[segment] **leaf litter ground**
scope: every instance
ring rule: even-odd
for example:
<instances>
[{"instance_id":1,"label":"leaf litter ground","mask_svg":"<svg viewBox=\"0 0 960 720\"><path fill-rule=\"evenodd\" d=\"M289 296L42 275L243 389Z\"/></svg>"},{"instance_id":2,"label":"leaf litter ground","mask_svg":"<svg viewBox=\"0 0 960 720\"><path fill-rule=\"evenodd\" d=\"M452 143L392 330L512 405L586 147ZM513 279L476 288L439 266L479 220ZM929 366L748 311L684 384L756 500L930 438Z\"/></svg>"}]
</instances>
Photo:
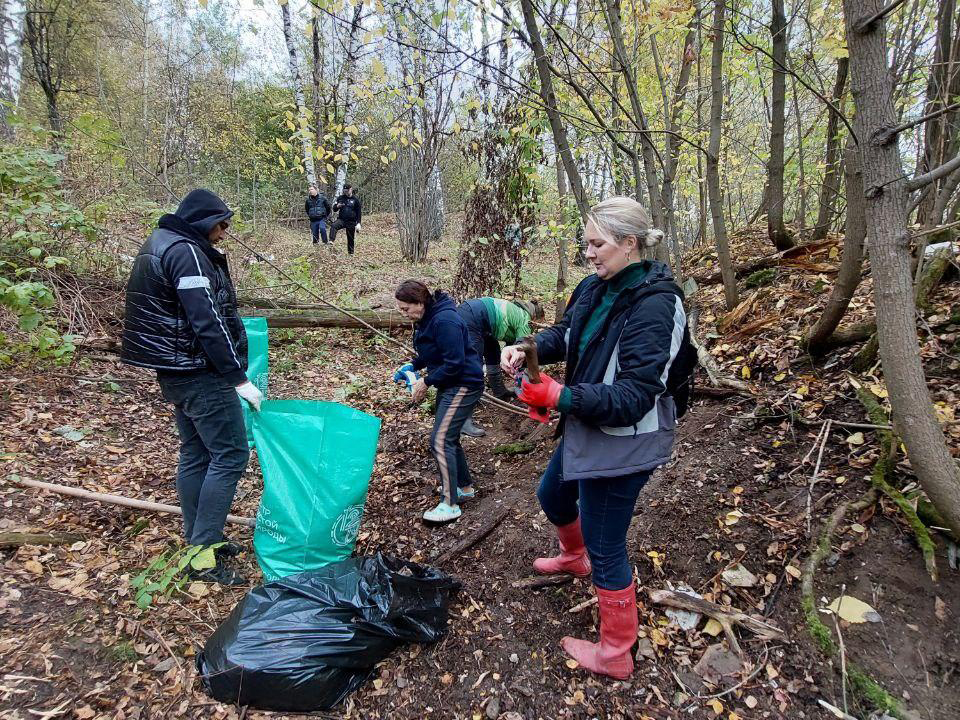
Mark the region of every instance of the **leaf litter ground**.
<instances>
[{"instance_id":1,"label":"leaf litter ground","mask_svg":"<svg viewBox=\"0 0 960 720\"><path fill-rule=\"evenodd\" d=\"M758 396L699 402L682 424L675 461L658 473L641 495L628 544L642 587L688 586L713 601L767 618L789 632L789 644L763 644L741 632L746 663L723 653L716 627L703 619L683 631L641 592L637 673L626 683L599 679L578 668L559 649L562 635L595 636L596 614L583 580L538 591L513 589L536 556L556 551L552 532L533 495L553 442L540 439L528 455L493 454L494 448L526 436L532 423L485 408L478 414L489 436L464 440L481 492L457 525L425 528L419 514L434 502L435 475L427 444L430 419L387 381L398 358L386 345L359 332L331 330L271 336L271 396L339 400L382 417L384 429L357 552L385 551L429 564L506 506L507 517L485 540L442 566L465 583L452 612L450 634L437 647L402 649L381 665L375 679L328 716L342 718L732 718L829 717L816 700L843 706L840 676L815 650L802 622L797 576L807 550L807 499L817 418L864 422L843 371L847 350L817 366L806 362L795 347L800 322L822 301L805 269L781 270L772 293L757 301L758 308L790 296L775 327L741 338L717 332L709 347L729 373L748 365ZM128 582L179 537L180 520L48 494L6 483L0 486L0 532L24 529L77 534L83 539L64 545L0 550L4 570L0 588L0 718L282 717L213 703L201 691L192 665L195 652L244 592L197 584L140 612ZM171 413L148 374L89 357L72 371L15 371L1 381L3 473L174 503L176 442ZM818 607L845 593L872 605L882 622L841 626L848 655L921 717L946 720L959 704L960 639L956 630L960 585L939 541L940 583L932 585L908 528L892 506L882 503L845 523L815 585ZM810 506L813 531L839 501L861 495L877 451L870 432L860 444L838 429L825 448ZM374 287L370 274L383 274L382 295L405 269L382 248L343 284ZM259 496L259 472L255 459L241 482L233 513L254 516ZM941 368L932 390L946 403L957 388L957 371L926 341L925 354ZM699 299L706 316L718 306L715 288L706 288ZM958 293L952 284L936 297L947 311ZM228 525L228 533L250 546L250 530ZM258 577L251 551L240 560L249 578ZM437 275L444 279L445 249L437 251ZM900 486L910 482L909 465L901 464ZM850 713L865 718L868 710L851 703ZM701 323L709 334L721 312ZM874 375L875 394L883 396L882 377Z\"/></svg>"}]
</instances>

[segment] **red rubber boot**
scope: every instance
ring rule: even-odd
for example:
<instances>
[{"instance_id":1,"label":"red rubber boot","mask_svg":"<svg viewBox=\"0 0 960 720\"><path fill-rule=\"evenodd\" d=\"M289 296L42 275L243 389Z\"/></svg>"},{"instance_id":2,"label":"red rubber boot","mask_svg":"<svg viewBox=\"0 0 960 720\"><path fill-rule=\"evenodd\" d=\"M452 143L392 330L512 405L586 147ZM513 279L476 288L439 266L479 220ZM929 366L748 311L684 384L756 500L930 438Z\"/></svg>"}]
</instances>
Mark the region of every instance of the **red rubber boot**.
<instances>
[{"instance_id":1,"label":"red rubber boot","mask_svg":"<svg viewBox=\"0 0 960 720\"><path fill-rule=\"evenodd\" d=\"M561 552L559 556L548 558L537 558L532 565L537 573L546 575L559 574L569 574L579 577L588 577L591 573L591 564L585 548L579 517L573 522L556 528Z\"/></svg>"},{"instance_id":2,"label":"red rubber boot","mask_svg":"<svg viewBox=\"0 0 960 720\"><path fill-rule=\"evenodd\" d=\"M629 678L634 668L631 650L637 639L638 619L635 590L635 586L632 582L628 587L621 590L612 591L595 588L598 598L600 621L600 643L594 643L565 636L561 642L564 650L582 666L594 672L622 680Z\"/></svg>"}]
</instances>

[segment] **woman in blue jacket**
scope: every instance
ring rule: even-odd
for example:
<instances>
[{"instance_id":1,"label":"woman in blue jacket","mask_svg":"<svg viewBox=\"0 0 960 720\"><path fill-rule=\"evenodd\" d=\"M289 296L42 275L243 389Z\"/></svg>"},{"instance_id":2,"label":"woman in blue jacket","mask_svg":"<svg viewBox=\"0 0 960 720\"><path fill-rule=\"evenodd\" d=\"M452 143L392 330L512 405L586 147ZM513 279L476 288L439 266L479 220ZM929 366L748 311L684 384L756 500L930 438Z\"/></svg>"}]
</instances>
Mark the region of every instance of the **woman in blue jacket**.
<instances>
[{"instance_id":1,"label":"woman in blue jacket","mask_svg":"<svg viewBox=\"0 0 960 720\"><path fill-rule=\"evenodd\" d=\"M659 243L664 233L652 228L647 211L633 199L616 196L593 207L586 225L587 256L597 271L580 283L571 297L562 322L536 335L538 359L543 364L567 361L563 385L542 373L538 385L523 378L520 399L534 408L556 408L562 413L558 433L562 438L541 479L537 497L548 519L556 526L561 551L557 557L536 559L533 567L542 574L567 573L583 577L592 576L598 598L600 621L600 643L565 637L563 649L587 669L623 680L634 670L631 649L637 637L638 621L634 581L626 549L626 536L639 493L655 468L670 459L676 420L675 404L666 387L671 384L670 370L685 339L686 321L681 292L665 264L641 259L641 250ZM519 346L504 348L501 361L504 371L516 375L524 356Z\"/></svg>"},{"instance_id":2,"label":"woman in blue jacket","mask_svg":"<svg viewBox=\"0 0 960 720\"><path fill-rule=\"evenodd\" d=\"M483 366L480 356L469 341L467 328L452 298L439 290L432 294L422 282L408 279L398 287L395 293L398 310L415 323L414 346L417 356L411 363L415 371L426 369L426 375L419 378L412 386L413 402L420 403L426 396L428 386L437 388L437 410L430 445L440 473L442 499L437 507L423 514L424 520L435 524L455 521L461 514L459 500L473 498L475 494L472 478L460 440L461 429L482 396L484 381Z\"/></svg>"}]
</instances>

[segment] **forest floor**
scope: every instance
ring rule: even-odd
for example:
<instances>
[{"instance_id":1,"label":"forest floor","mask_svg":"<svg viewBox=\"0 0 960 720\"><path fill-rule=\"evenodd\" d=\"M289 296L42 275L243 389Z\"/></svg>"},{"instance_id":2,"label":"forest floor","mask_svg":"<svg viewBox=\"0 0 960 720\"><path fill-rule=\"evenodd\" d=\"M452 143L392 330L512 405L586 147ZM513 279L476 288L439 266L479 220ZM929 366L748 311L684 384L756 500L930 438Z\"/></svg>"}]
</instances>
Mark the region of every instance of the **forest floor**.
<instances>
[{"instance_id":1,"label":"forest floor","mask_svg":"<svg viewBox=\"0 0 960 720\"><path fill-rule=\"evenodd\" d=\"M449 635L435 647L403 647L382 663L371 681L325 718L499 718L503 720L569 718L829 718L817 700L845 706L841 667L820 655L803 622L798 576L812 535L839 502L863 495L880 446L872 433L835 428L818 454L819 421L866 422L846 370L852 348L814 364L797 350L798 326L816 315L835 256L827 245L822 255L778 270L772 284L745 292L745 306L732 329L718 308L717 285L700 289L701 331L724 370L750 381L752 394L698 401L681 423L675 457L643 491L630 532L628 547L643 589L688 585L708 599L768 618L786 631L788 641L764 643L741 631L745 658L711 677L698 664L708 647L723 644L708 625L682 631L641 591L637 672L626 682L602 679L574 666L559 648L563 635L595 636L595 608L570 611L592 596L583 580L535 591L514 589L511 582L529 576L532 559L555 550L556 541L533 493L554 441L537 440L528 453L510 456L494 450L527 436L533 423L484 406L477 415L488 436L464 441L480 492L458 523L439 528L425 527L419 516L435 502L435 471L426 445L431 419L388 379L401 359L391 347L361 331L271 331L270 396L337 400L382 418L381 441L356 552L383 552L427 564L505 507L510 511L487 538L441 567L464 584L452 607ZM217 704L204 694L194 668L194 655L246 590L196 584L142 611L134 603L129 581L179 537L179 520L22 488L6 480L10 474L175 504L174 480L177 444L172 415L149 374L122 365L103 352L84 352L69 368L15 369L0 380L0 532L25 529L78 535L71 544L0 550L0 718L280 718L286 716ZM831 553L814 580L819 609L844 592L873 606L881 620L855 625L819 615L832 631L842 630L846 661L864 669L919 719L951 720L960 706L960 573L950 568L943 536L937 538L938 583L931 582L911 532L893 505L883 501L842 523ZM312 282L331 299L352 306L388 304L392 285L407 274L387 223L368 222L354 258L324 248L314 271L293 257L303 238L279 231L269 247L286 268L306 267ZM956 450L960 427L952 423L960 376L950 328L923 339L932 391ZM233 513L253 517L262 483L255 459L241 483ZM434 247L426 274L446 285L456 264L453 242ZM933 312L948 315L958 306L959 286L943 286ZM551 287L552 273L524 276L524 288L543 294ZM240 288L265 287L275 279L235 270ZM741 565L756 577L752 587L735 587L728 571ZM882 379L874 371L855 379L883 401ZM252 551L239 562L254 585L259 577ZM864 720L871 712L847 693L848 712ZM900 461L895 484L902 488L912 481L908 463ZM853 315L870 313L867 286L854 304ZM230 526L231 536L250 547L251 530ZM744 233L742 253L757 241Z\"/></svg>"}]
</instances>

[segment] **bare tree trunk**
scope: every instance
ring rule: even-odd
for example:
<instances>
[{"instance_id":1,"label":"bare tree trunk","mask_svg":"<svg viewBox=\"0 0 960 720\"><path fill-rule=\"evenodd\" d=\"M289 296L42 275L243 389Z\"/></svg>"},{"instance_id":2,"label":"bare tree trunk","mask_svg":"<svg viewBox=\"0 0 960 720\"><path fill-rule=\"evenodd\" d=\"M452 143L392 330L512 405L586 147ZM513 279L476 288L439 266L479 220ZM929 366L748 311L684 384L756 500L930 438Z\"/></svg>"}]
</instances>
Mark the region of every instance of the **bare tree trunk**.
<instances>
[{"instance_id":1,"label":"bare tree trunk","mask_svg":"<svg viewBox=\"0 0 960 720\"><path fill-rule=\"evenodd\" d=\"M836 113L830 111L828 115L825 160L825 171L819 197L818 215L811 239L818 242L827 236L835 210L835 203L839 193L839 120ZM837 73L831 99L834 105L842 110L843 100L848 71L848 58L838 58ZM847 196L849 201L850 194L848 185Z\"/></svg>"},{"instance_id":2,"label":"bare tree trunk","mask_svg":"<svg viewBox=\"0 0 960 720\"><path fill-rule=\"evenodd\" d=\"M342 192L350 160L352 133L346 130L351 127L355 109L353 105L352 93L354 80L354 70L359 49L362 30L362 17L363 3L357 3L354 8L347 45L347 53L343 68L342 76L344 85L343 96L343 122L344 130L342 139L340 164L336 171L336 183L335 196L339 196ZM351 7L348 1L347 8Z\"/></svg>"},{"instance_id":3,"label":"bare tree trunk","mask_svg":"<svg viewBox=\"0 0 960 720\"><path fill-rule=\"evenodd\" d=\"M916 319L907 227L908 185L904 179L898 141L883 145L865 141L882 127L894 127L897 123L892 97L892 78L889 73L883 20L859 26L881 8L879 0L843 0L853 93L856 106L856 131L861 140L860 151L866 202L867 229L874 282L880 356L892 409L893 423L906 446L911 465L922 487L954 533L960 536L960 470L949 452L944 435L935 415L927 387L917 341Z\"/></svg>"},{"instance_id":4,"label":"bare tree trunk","mask_svg":"<svg viewBox=\"0 0 960 720\"><path fill-rule=\"evenodd\" d=\"M845 234L839 271L830 296L821 316L806 337L805 344L812 355L822 354L831 347L829 340L840 323L861 280L863 249L866 233L865 203L862 174L860 170L855 143L848 138L844 168L847 200Z\"/></svg>"},{"instance_id":5,"label":"bare tree trunk","mask_svg":"<svg viewBox=\"0 0 960 720\"><path fill-rule=\"evenodd\" d=\"M26 10L25 0L0 0L0 140L9 140L13 138L13 131L9 122L9 113L16 110L19 102L20 88L22 77L22 48Z\"/></svg>"},{"instance_id":6,"label":"bare tree trunk","mask_svg":"<svg viewBox=\"0 0 960 720\"><path fill-rule=\"evenodd\" d=\"M803 239L806 231L807 197L808 189L806 179L804 145L804 138L802 123L802 117L800 109L796 77L791 75L791 85L793 100L797 139L798 181L797 193L799 197L795 220L797 227L797 235L799 239Z\"/></svg>"},{"instance_id":7,"label":"bare tree trunk","mask_svg":"<svg viewBox=\"0 0 960 720\"><path fill-rule=\"evenodd\" d=\"M934 56L927 83L925 114L934 112L956 101L954 96L960 89L960 83L956 77L956 69L952 67L956 49L954 43L960 41L954 34L957 11L957 0L940 0L938 9ZM918 173L926 172L942 164L955 154L954 143L956 133L952 125L953 121L958 115L954 112L949 112L927 122L925 126L923 153L917 169ZM917 222L926 228L936 225L933 215L939 188L948 180L944 178L925 189L918 208Z\"/></svg>"},{"instance_id":8,"label":"bare tree trunk","mask_svg":"<svg viewBox=\"0 0 960 720\"><path fill-rule=\"evenodd\" d=\"M649 133L649 126L640 99L635 76L632 68L629 63L623 36L619 0L606 0L605 12L608 28L614 43L615 54L619 62L620 70L624 78L634 115L634 120L641 132L640 142L644 173L648 193L651 218L655 227L665 229L664 205L657 171L656 150ZM669 262L669 244L661 243L656 249L656 259L662 262Z\"/></svg>"},{"instance_id":9,"label":"bare tree trunk","mask_svg":"<svg viewBox=\"0 0 960 720\"><path fill-rule=\"evenodd\" d=\"M295 100L297 111L298 127L297 134L300 140L303 162L308 184L315 185L317 181L313 151L312 133L307 115L306 104L303 83L300 71L289 6L288 2L281 2L281 9L284 35L288 54L289 68L294 89Z\"/></svg>"},{"instance_id":10,"label":"bare tree trunk","mask_svg":"<svg viewBox=\"0 0 960 720\"><path fill-rule=\"evenodd\" d=\"M739 302L738 293L732 260L730 254L723 210L723 196L720 184L719 163L721 143L723 100L723 47L725 39L725 0L715 0L711 73L712 87L710 117L710 136L707 156L706 169L708 189L716 247L723 280L725 301L728 310L732 310Z\"/></svg>"},{"instance_id":11,"label":"bare tree trunk","mask_svg":"<svg viewBox=\"0 0 960 720\"><path fill-rule=\"evenodd\" d=\"M565 126L560 116L556 97L541 35L530 0L521 0L521 7L540 82L539 93L549 120L556 148L562 160L566 174L580 214L581 224L585 224L589 208L587 204L582 179L571 152Z\"/></svg>"},{"instance_id":12,"label":"bare tree trunk","mask_svg":"<svg viewBox=\"0 0 960 720\"><path fill-rule=\"evenodd\" d=\"M772 40L773 72L771 105L770 156L768 164L769 200L767 211L769 238L778 251L791 248L794 244L784 224L784 152L787 50L787 31L783 0L772 0L772 16L770 28Z\"/></svg>"},{"instance_id":13,"label":"bare tree trunk","mask_svg":"<svg viewBox=\"0 0 960 720\"><path fill-rule=\"evenodd\" d=\"M558 235L558 269L556 285L556 305L555 322L561 322L565 310L564 295L566 291L568 272L568 245L566 229L564 227ZM557 154L555 163L557 174L557 184L559 203L561 210L561 222L565 224L566 215L565 211L568 188L566 175L561 158Z\"/></svg>"}]
</instances>

